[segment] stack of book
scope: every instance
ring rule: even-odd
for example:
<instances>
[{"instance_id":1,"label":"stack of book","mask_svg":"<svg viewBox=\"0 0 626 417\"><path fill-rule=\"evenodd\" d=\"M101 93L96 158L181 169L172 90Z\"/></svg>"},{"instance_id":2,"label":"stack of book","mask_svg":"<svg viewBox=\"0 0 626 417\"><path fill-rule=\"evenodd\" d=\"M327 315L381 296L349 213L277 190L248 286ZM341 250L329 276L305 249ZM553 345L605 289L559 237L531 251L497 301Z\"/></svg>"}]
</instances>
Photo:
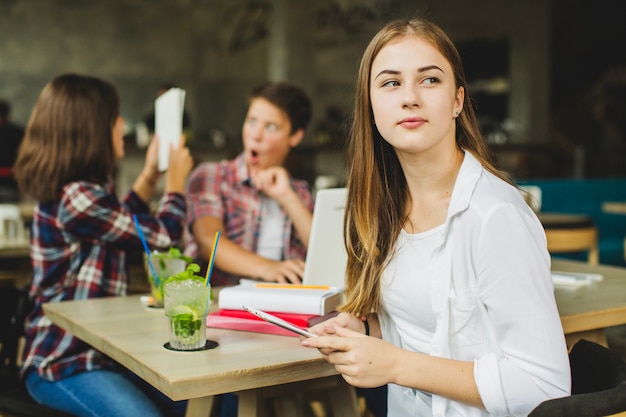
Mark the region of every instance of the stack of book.
<instances>
[{"instance_id":1,"label":"stack of book","mask_svg":"<svg viewBox=\"0 0 626 417\"><path fill-rule=\"evenodd\" d=\"M324 286L290 285L243 281L239 285L222 289L219 293L218 302L219 310L210 314L207 318L207 327L223 328L298 337L296 334L270 323L266 322L243 309L246 306L265 311L300 327L308 328L333 316L343 300L343 291L339 288Z\"/></svg>"}]
</instances>

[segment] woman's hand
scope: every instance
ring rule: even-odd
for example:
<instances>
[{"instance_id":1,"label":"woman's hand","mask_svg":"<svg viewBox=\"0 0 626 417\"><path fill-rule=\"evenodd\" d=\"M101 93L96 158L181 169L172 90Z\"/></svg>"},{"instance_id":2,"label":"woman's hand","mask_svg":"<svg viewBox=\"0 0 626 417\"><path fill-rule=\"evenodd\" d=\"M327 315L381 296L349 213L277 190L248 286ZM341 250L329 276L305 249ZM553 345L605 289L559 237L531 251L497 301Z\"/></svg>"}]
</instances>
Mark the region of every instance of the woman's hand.
<instances>
[{"instance_id":1,"label":"woman's hand","mask_svg":"<svg viewBox=\"0 0 626 417\"><path fill-rule=\"evenodd\" d=\"M335 327L341 327L349 329L362 334L365 334L365 327L361 319L352 314L343 312L330 319L316 325L310 328L312 332L320 335L335 334Z\"/></svg>"},{"instance_id":2,"label":"woman's hand","mask_svg":"<svg viewBox=\"0 0 626 417\"><path fill-rule=\"evenodd\" d=\"M185 139L184 135L181 135L178 146L171 145L169 155L169 165L166 173L165 192L173 192L184 193L185 185L186 180L193 167L193 160L188 149L185 145Z\"/></svg>"},{"instance_id":3,"label":"woman's hand","mask_svg":"<svg viewBox=\"0 0 626 417\"><path fill-rule=\"evenodd\" d=\"M146 180L155 185L158 181L161 175L161 174L158 170L158 137L154 136L148 147L146 152L145 159L144 167L142 173Z\"/></svg>"},{"instance_id":4,"label":"woman's hand","mask_svg":"<svg viewBox=\"0 0 626 417\"><path fill-rule=\"evenodd\" d=\"M381 339L366 336L360 331L351 330L351 327L355 327L356 321L361 321L355 316L350 316L350 320L346 322L346 318L343 313L336 317L309 329L320 336L305 339L301 342L303 346L315 348L319 350L326 361L335 366L335 368L350 385L361 387L377 387L392 382L391 378L397 366L395 359L402 356L396 353L400 349Z\"/></svg>"}]
</instances>

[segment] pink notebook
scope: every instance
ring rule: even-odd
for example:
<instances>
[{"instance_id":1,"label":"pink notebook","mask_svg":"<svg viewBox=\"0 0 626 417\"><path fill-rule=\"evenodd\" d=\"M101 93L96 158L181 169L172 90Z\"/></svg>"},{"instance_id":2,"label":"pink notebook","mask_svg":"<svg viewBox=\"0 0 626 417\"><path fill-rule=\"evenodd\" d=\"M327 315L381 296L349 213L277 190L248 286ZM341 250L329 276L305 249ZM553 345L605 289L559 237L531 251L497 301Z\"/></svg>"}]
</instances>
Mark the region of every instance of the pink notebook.
<instances>
[{"instance_id":1,"label":"pink notebook","mask_svg":"<svg viewBox=\"0 0 626 417\"><path fill-rule=\"evenodd\" d=\"M267 312L284 320L301 327L309 327L313 325L312 322L316 318L321 316L315 315L273 312L269 311ZM233 317L263 321L262 319L244 310L224 309L220 309L216 314L223 316Z\"/></svg>"},{"instance_id":2,"label":"pink notebook","mask_svg":"<svg viewBox=\"0 0 626 417\"><path fill-rule=\"evenodd\" d=\"M298 335L273 324L265 321L243 310L221 310L211 313L207 317L207 327L221 328L233 330L238 330L272 334L287 336L298 337ZM307 328L313 326L339 314L335 311L323 316L282 313L274 314L281 318L299 326Z\"/></svg>"},{"instance_id":3,"label":"pink notebook","mask_svg":"<svg viewBox=\"0 0 626 417\"><path fill-rule=\"evenodd\" d=\"M221 315L217 312L208 314L206 321L207 327L220 328L234 330L246 331L279 335L284 336L298 337L298 335L273 324L256 318L246 318ZM252 316L251 314L246 312L248 315Z\"/></svg>"}]
</instances>

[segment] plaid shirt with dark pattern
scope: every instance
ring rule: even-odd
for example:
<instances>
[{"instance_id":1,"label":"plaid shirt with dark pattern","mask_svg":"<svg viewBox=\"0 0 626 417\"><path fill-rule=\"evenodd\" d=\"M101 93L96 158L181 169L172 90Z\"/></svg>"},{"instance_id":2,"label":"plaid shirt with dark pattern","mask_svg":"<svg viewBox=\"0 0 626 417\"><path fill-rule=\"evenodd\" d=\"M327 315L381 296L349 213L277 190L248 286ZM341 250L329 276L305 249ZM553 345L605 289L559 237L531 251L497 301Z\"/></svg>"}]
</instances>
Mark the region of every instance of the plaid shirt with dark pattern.
<instances>
[{"instance_id":1,"label":"plaid shirt with dark pattern","mask_svg":"<svg viewBox=\"0 0 626 417\"><path fill-rule=\"evenodd\" d=\"M41 377L50 381L55 381L79 372L116 367L114 362L96 350L55 325L43 314L42 303L126 295L128 280L126 269L126 251L142 251L142 245L131 215L136 214L150 249L167 249L182 237L184 218L186 209L184 197L177 193L166 193L161 200L156 215L151 215L147 204L131 190L121 203L113 190L97 184L82 181L69 183L64 187L59 201L39 204L35 207L31 229L31 259L33 274L30 291L35 307L26 320L26 341L23 357L22 373L35 368Z\"/></svg>"},{"instance_id":2,"label":"plaid shirt with dark pattern","mask_svg":"<svg viewBox=\"0 0 626 417\"><path fill-rule=\"evenodd\" d=\"M186 194L188 211L187 215L189 231L195 220L201 217L209 216L221 219L226 229L221 233L246 250L256 253L263 215L261 193L251 182L244 155L240 154L235 159L213 163L202 163L195 168L188 180ZM283 259L305 259L306 248L297 236L292 223L286 213L281 209L284 215L283 244ZM290 179L291 186L309 209L313 210L314 202L307 181ZM211 281L213 285L235 285L240 277L229 275L217 268L213 270ZM187 233L186 254L206 265L206 259L199 259L197 245L191 233Z\"/></svg>"}]
</instances>

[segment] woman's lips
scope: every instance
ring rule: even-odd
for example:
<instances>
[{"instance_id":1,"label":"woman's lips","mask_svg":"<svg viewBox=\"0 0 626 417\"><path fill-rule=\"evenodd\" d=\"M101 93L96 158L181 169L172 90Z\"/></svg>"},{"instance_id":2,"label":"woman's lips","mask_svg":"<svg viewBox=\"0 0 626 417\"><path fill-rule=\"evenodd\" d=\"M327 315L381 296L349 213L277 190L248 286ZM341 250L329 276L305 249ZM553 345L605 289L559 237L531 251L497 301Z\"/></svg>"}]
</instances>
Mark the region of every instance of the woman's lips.
<instances>
[{"instance_id":1,"label":"woman's lips","mask_svg":"<svg viewBox=\"0 0 626 417\"><path fill-rule=\"evenodd\" d=\"M416 117L413 117L409 118L405 118L401 120L398 124L403 127L409 129L413 129L421 126L426 123L426 120L422 118Z\"/></svg>"}]
</instances>

